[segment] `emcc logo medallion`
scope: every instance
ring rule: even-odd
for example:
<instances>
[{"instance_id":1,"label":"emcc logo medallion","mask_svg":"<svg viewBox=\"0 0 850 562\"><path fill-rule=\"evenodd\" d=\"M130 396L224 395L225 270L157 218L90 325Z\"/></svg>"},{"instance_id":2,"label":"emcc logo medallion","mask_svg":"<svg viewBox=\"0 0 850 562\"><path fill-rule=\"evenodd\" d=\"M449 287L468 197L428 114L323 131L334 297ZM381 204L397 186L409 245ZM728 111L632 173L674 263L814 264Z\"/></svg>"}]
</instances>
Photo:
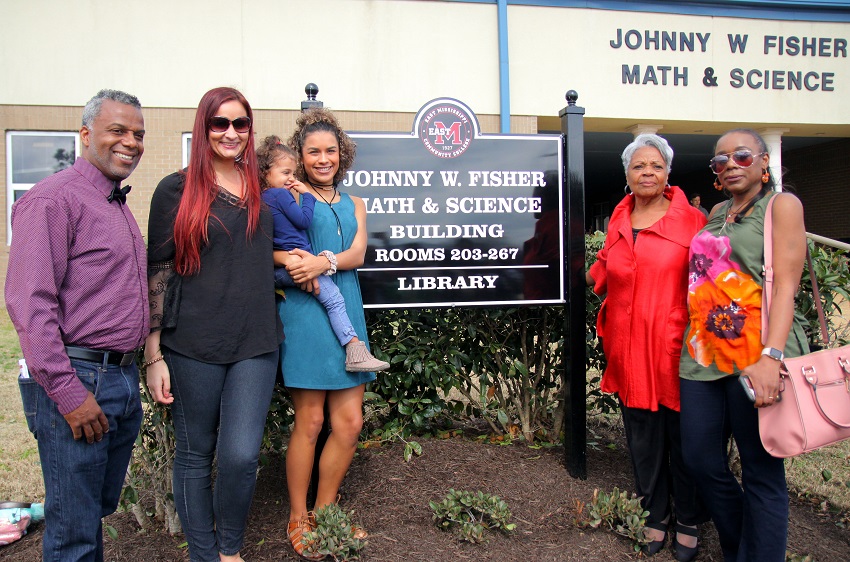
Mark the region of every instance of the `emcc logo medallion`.
<instances>
[{"instance_id":1,"label":"emcc logo medallion","mask_svg":"<svg viewBox=\"0 0 850 562\"><path fill-rule=\"evenodd\" d=\"M474 136L473 120L470 114L461 106L450 103L443 103L429 109L419 122L418 136L428 151L439 158L456 158L465 152L469 147Z\"/></svg>"}]
</instances>

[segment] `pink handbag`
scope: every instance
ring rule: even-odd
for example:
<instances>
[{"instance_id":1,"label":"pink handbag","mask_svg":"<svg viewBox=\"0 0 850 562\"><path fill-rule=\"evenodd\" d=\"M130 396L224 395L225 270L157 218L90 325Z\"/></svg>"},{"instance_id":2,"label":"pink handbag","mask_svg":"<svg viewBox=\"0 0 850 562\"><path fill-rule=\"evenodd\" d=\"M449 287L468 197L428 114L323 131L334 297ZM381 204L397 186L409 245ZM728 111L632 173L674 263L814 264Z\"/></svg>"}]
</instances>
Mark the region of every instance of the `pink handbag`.
<instances>
[{"instance_id":1,"label":"pink handbag","mask_svg":"<svg viewBox=\"0 0 850 562\"><path fill-rule=\"evenodd\" d=\"M794 456L850 438L850 345L833 349L826 349L798 357L784 359L780 368L780 386L781 400L770 406L759 409L759 427L762 444L770 455L782 458ZM762 338L766 341L768 316L773 278L772 261L772 207L775 197L771 197L766 209L764 223L764 252L765 266L762 313ZM829 338L816 279L812 273L812 281L814 297L819 316L823 340L828 348ZM810 272L814 271L810 253L807 247L807 255Z\"/></svg>"}]
</instances>

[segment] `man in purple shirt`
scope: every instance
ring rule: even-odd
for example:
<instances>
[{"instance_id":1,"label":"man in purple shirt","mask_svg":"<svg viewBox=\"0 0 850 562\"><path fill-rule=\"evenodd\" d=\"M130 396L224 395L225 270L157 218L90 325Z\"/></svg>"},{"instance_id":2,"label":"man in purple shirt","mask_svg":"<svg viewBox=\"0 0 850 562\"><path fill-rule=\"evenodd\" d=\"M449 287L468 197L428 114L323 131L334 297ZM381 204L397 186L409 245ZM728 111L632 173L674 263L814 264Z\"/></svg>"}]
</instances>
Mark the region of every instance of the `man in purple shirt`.
<instances>
[{"instance_id":1,"label":"man in purple shirt","mask_svg":"<svg viewBox=\"0 0 850 562\"><path fill-rule=\"evenodd\" d=\"M128 187L120 190L120 183L136 168L143 153L144 122L138 98L117 90L101 90L84 108L80 134L82 156L72 166L39 182L13 205L11 218L13 231L5 291L6 306L17 331L32 378L19 380L29 425L37 439L46 492L43 561L103 561L101 518L115 511L134 444L142 420L136 352L149 333L146 251L139 227L125 203Z\"/></svg>"}]
</instances>

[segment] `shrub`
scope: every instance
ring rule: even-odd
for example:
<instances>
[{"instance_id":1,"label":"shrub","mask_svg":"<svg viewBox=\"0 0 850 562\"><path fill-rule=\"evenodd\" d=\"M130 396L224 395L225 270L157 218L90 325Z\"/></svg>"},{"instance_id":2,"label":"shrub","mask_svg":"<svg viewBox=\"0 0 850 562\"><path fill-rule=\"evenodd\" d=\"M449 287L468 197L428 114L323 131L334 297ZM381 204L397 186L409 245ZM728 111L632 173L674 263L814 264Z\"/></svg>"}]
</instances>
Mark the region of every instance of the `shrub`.
<instances>
[{"instance_id":1,"label":"shrub","mask_svg":"<svg viewBox=\"0 0 850 562\"><path fill-rule=\"evenodd\" d=\"M850 261L846 250L820 246L808 241L823 308L827 322L831 345L847 344L850 339L844 319L841 315L840 304L850 299L847 289L850 285ZM801 280L801 290L797 293L796 306L806 317L807 323L805 327L810 346L816 349L823 346L817 312L814 302L814 297L811 280L811 273L807 265Z\"/></svg>"},{"instance_id":2,"label":"shrub","mask_svg":"<svg viewBox=\"0 0 850 562\"><path fill-rule=\"evenodd\" d=\"M153 399L144 382L144 371L142 370L141 394L144 416L140 432L137 438L127 475L128 482L122 492L121 505L133 513L141 528L149 528L148 513L145 509L145 505L153 505L153 514L164 526L169 533L174 534L181 532L181 525L175 509L172 491L172 474L175 446L174 430L170 407L157 404Z\"/></svg>"},{"instance_id":3,"label":"shrub","mask_svg":"<svg viewBox=\"0 0 850 562\"><path fill-rule=\"evenodd\" d=\"M584 517L583 510L584 506L580 504L577 522L582 527L598 528L604 524L611 530L632 540L634 550L639 551L643 545L649 541L645 534L645 522L649 512L644 510L639 499L633 494L629 495L627 491L620 491L616 486L610 494L595 488L589 508L588 516Z\"/></svg>"},{"instance_id":4,"label":"shrub","mask_svg":"<svg viewBox=\"0 0 850 562\"><path fill-rule=\"evenodd\" d=\"M531 443L536 435L547 436L553 440L557 439L561 429L553 422L562 393L564 306L500 309L468 309L460 311L462 331L463 355L469 359L468 365L458 373L459 384L457 389L466 399L466 414L484 418L496 432L513 434L520 433Z\"/></svg>"},{"instance_id":5,"label":"shrub","mask_svg":"<svg viewBox=\"0 0 850 562\"><path fill-rule=\"evenodd\" d=\"M560 372L564 307L478 308L461 309L391 310L369 315L370 337L376 348L384 350L391 363L391 369L380 373L370 389L384 400L374 399L370 404L382 414L382 423L387 424L401 419L406 427L402 437L408 437L412 431L429 431L439 424L443 413L485 419L496 433L522 433L530 442L538 432L545 434L559 424L555 422L561 391ZM560 427L552 435L556 440Z\"/></svg>"},{"instance_id":6,"label":"shrub","mask_svg":"<svg viewBox=\"0 0 850 562\"><path fill-rule=\"evenodd\" d=\"M517 525L510 523L511 513L506 503L498 497L481 492L457 491L451 488L447 494L441 502L430 501L429 505L433 512L432 518L440 529L449 530L457 526L456 532L460 539L473 543L480 543L485 540L484 533L485 529L496 529L504 533L508 533L514 530Z\"/></svg>"},{"instance_id":7,"label":"shrub","mask_svg":"<svg viewBox=\"0 0 850 562\"><path fill-rule=\"evenodd\" d=\"M373 407L382 412L383 421L403 420L403 436L409 436L412 431L424 432L447 407L445 398L457 384L456 376L465 361L456 338L456 324L458 319L456 310L403 309L395 310L367 311L367 320L371 341L381 359L388 360L392 366L389 370L378 372L376 381L370 385Z\"/></svg>"},{"instance_id":8,"label":"shrub","mask_svg":"<svg viewBox=\"0 0 850 562\"><path fill-rule=\"evenodd\" d=\"M294 420L294 410L288 393L283 385L277 384L273 393L267 417L259 459L261 467L268 465L270 455L282 455L286 449L286 443L290 428Z\"/></svg>"},{"instance_id":9,"label":"shrub","mask_svg":"<svg viewBox=\"0 0 850 562\"><path fill-rule=\"evenodd\" d=\"M314 530L304 534L303 539L306 543L304 554L319 554L330 557L337 561L360 560L360 551L367 545L366 541L355 538L355 529L352 523L353 511L346 512L337 504L330 504L316 510L315 515L316 526Z\"/></svg>"},{"instance_id":10,"label":"shrub","mask_svg":"<svg viewBox=\"0 0 850 562\"><path fill-rule=\"evenodd\" d=\"M590 286L585 290L586 314L586 327L587 333L585 342L586 350L586 367L590 375L587 382L587 410L607 414L618 411L618 404L612 395L603 393L600 387L602 374L607 364L602 347L602 341L597 337L596 322L603 298L595 294ZM588 271L597 258L597 254L603 247L605 236L603 232L598 231L585 237L585 266Z\"/></svg>"}]
</instances>

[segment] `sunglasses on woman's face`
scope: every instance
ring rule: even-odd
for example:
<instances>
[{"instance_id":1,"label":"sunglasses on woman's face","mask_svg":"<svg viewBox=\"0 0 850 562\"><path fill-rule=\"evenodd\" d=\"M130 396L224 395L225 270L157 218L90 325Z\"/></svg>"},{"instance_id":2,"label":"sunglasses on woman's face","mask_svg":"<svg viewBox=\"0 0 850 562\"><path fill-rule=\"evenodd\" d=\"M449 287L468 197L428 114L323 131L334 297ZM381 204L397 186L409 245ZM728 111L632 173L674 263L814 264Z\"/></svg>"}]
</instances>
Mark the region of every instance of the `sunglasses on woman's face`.
<instances>
[{"instance_id":1,"label":"sunglasses on woman's face","mask_svg":"<svg viewBox=\"0 0 850 562\"><path fill-rule=\"evenodd\" d=\"M719 174L725 171L731 157L735 164L742 168L748 168L753 164L754 158L759 157L765 154L764 152L758 154L754 154L748 150L741 150L723 154L717 155L711 159L709 165L711 169L715 174Z\"/></svg>"},{"instance_id":2,"label":"sunglasses on woman's face","mask_svg":"<svg viewBox=\"0 0 850 562\"><path fill-rule=\"evenodd\" d=\"M210 119L209 128L212 132L221 133L226 132L232 123L234 130L238 133L246 133L250 130L251 120L247 117L241 117L231 120L222 116L215 116Z\"/></svg>"}]
</instances>

